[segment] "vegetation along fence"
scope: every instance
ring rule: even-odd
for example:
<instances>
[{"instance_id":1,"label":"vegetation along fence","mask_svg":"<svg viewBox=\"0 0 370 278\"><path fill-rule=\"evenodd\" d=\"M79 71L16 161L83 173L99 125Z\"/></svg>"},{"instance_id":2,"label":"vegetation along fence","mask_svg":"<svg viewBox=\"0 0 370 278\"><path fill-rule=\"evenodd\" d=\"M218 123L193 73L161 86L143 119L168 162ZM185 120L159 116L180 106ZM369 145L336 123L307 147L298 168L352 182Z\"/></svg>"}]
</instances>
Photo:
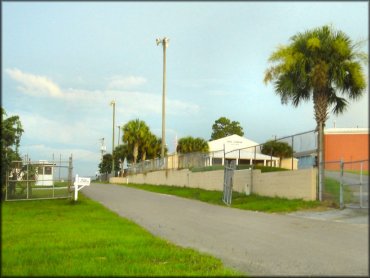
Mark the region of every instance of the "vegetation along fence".
<instances>
[{"instance_id":1,"label":"vegetation along fence","mask_svg":"<svg viewBox=\"0 0 370 278\"><path fill-rule=\"evenodd\" d=\"M325 177L322 196L324 200L330 201L332 202L341 208L347 207L354 208L369 208L369 202L368 196L369 186L369 160L361 160L357 161L331 161L325 162Z\"/></svg>"},{"instance_id":2,"label":"vegetation along fence","mask_svg":"<svg viewBox=\"0 0 370 278\"><path fill-rule=\"evenodd\" d=\"M12 161L10 169L7 173L6 181L5 201L42 199L63 198L68 198L72 196L73 177L72 174L73 167L71 155L68 160L50 161L43 160L35 161L28 159L21 161Z\"/></svg>"}]
</instances>

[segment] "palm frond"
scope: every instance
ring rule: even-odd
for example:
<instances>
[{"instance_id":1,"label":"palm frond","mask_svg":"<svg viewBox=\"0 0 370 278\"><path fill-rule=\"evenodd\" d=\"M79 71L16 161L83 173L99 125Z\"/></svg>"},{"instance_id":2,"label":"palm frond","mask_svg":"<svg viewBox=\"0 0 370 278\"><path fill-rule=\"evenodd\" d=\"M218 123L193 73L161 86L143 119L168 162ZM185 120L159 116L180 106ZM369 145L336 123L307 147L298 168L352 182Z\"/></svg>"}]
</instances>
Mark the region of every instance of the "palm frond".
<instances>
[{"instance_id":1,"label":"palm frond","mask_svg":"<svg viewBox=\"0 0 370 278\"><path fill-rule=\"evenodd\" d=\"M334 94L332 94L328 102L332 105L334 104L332 111L335 115L342 114L347 109L348 105L348 101L344 98L339 97Z\"/></svg>"}]
</instances>

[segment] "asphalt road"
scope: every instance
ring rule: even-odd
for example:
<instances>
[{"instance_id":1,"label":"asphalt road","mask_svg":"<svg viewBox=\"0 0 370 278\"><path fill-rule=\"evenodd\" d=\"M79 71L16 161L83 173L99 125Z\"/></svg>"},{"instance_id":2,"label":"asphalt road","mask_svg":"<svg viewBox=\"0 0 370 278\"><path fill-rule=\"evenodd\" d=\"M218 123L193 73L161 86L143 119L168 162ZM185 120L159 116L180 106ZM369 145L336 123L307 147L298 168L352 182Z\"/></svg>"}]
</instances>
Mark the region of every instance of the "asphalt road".
<instances>
[{"instance_id":1,"label":"asphalt road","mask_svg":"<svg viewBox=\"0 0 370 278\"><path fill-rule=\"evenodd\" d=\"M164 194L155 193L109 184L93 184L82 190L85 195L98 201L108 208L121 216L132 220L148 230L153 234L183 247L190 247L212 255L221 259L224 264L254 276L279 275L369 275L368 224L364 224L329 221L299 217L292 215L269 214L242 210L207 204L199 201L186 199Z\"/></svg>"}]
</instances>

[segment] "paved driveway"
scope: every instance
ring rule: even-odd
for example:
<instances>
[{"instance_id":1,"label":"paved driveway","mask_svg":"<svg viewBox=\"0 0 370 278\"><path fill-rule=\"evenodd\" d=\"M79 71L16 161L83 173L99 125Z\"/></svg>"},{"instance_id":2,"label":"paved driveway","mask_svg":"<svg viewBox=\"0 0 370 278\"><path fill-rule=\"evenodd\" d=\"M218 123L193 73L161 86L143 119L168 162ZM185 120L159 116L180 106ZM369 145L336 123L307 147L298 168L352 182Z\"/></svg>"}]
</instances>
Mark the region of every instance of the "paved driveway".
<instances>
[{"instance_id":1,"label":"paved driveway","mask_svg":"<svg viewBox=\"0 0 370 278\"><path fill-rule=\"evenodd\" d=\"M369 257L368 242L368 224L358 224L342 222L325 221L288 215L272 214L253 212L213 205L168 195L155 193L109 184L93 184L82 190L85 195L98 201L108 208L122 216L132 220L156 235L181 246L193 248L213 255L221 259L227 265L252 275L367 275L369 271L368 264Z\"/></svg>"}]
</instances>

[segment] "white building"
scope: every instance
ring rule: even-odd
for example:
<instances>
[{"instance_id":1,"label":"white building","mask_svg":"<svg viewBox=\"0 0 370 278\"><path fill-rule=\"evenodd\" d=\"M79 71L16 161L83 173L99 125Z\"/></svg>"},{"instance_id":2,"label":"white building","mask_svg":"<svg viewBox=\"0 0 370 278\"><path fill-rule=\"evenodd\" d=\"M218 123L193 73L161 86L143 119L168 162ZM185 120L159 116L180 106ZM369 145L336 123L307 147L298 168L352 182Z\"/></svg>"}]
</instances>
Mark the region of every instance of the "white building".
<instances>
[{"instance_id":1,"label":"white building","mask_svg":"<svg viewBox=\"0 0 370 278\"><path fill-rule=\"evenodd\" d=\"M35 185L38 186L52 186L53 184L53 174L54 166L56 165L55 163L51 163L45 160L40 160L37 162L32 164L37 167L36 170L36 181Z\"/></svg>"},{"instance_id":2,"label":"white building","mask_svg":"<svg viewBox=\"0 0 370 278\"><path fill-rule=\"evenodd\" d=\"M210 165L224 165L225 163L224 158L228 161L236 160L236 165L242 164L246 164L250 165L255 164L266 166L271 166L277 167L279 164L279 158L262 154L261 151L261 147L259 143L253 141L235 134L229 136L208 142L210 159Z\"/></svg>"}]
</instances>

